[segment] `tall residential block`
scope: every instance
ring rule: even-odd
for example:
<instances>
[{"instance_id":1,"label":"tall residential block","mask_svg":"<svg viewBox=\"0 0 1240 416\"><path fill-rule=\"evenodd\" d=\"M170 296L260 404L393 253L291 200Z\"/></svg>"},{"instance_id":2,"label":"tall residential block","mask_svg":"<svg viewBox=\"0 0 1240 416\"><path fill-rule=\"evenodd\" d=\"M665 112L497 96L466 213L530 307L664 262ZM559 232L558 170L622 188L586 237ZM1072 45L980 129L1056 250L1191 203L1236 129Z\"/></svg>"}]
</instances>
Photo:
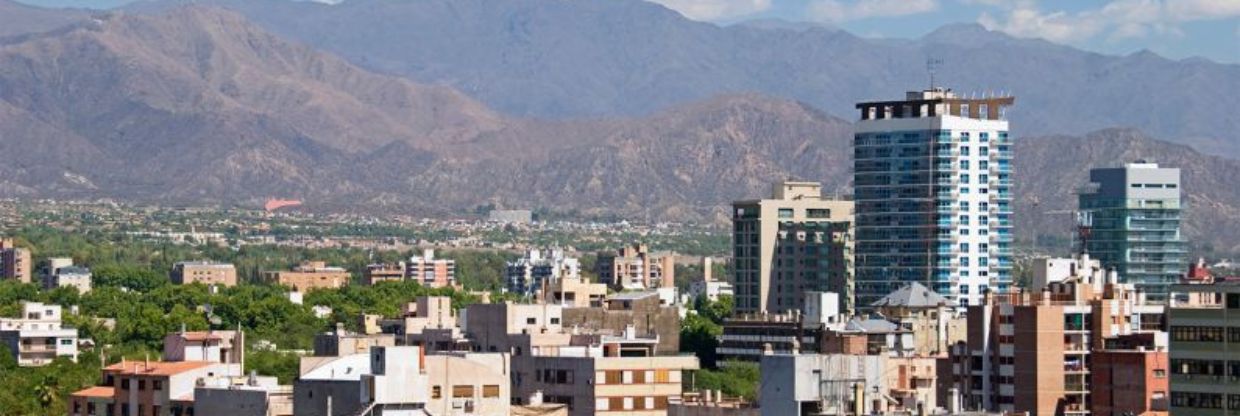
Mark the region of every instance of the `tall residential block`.
<instances>
[{"instance_id":1,"label":"tall residential block","mask_svg":"<svg viewBox=\"0 0 1240 416\"><path fill-rule=\"evenodd\" d=\"M436 288L454 287L457 283L455 274L456 268L455 260L435 258L434 250L425 249L421 256L411 256L406 265L406 278L418 282L424 286Z\"/></svg>"},{"instance_id":2,"label":"tall residential block","mask_svg":"<svg viewBox=\"0 0 1240 416\"><path fill-rule=\"evenodd\" d=\"M603 251L598 253L596 268L601 283L605 283L618 290L640 290L653 289L661 287L674 287L674 253L653 254L645 244L634 244L615 251Z\"/></svg>"},{"instance_id":3,"label":"tall residential block","mask_svg":"<svg viewBox=\"0 0 1240 416\"><path fill-rule=\"evenodd\" d=\"M0 239L0 279L12 279L27 283L31 282L32 274L31 254L29 250L22 248L16 246L14 240L9 238Z\"/></svg>"},{"instance_id":4,"label":"tall residential block","mask_svg":"<svg viewBox=\"0 0 1240 416\"><path fill-rule=\"evenodd\" d=\"M735 309L742 313L768 312L776 314L803 308L804 293L808 291L839 293L845 310L852 310L852 241L853 201L823 199L819 183L786 181L774 184L771 199L737 201L733 203L733 249L735 276L734 289Z\"/></svg>"},{"instance_id":5,"label":"tall residential block","mask_svg":"<svg viewBox=\"0 0 1240 416\"><path fill-rule=\"evenodd\" d=\"M1142 356L1150 365L1126 362L1119 351L1167 351L1164 305L1151 303L1130 284L1122 284L1114 272L1108 273L1086 255L1074 260L1071 277L1022 292L988 294L984 302L967 307L967 339L953 346L945 363L951 378L940 387L940 394L952 387L961 393L966 409L1025 413L1036 416L1101 414L1094 412L1093 406L1098 403L1109 409L1125 409L1143 415L1154 414L1161 403L1155 398L1160 390L1165 398L1165 388L1158 390L1158 375L1166 372L1158 373L1159 359L1166 360L1166 354ZM1123 382L1100 385L1094 382L1125 374ZM1139 371L1142 377L1140 384L1131 379ZM1098 402L1099 396L1120 399Z\"/></svg>"},{"instance_id":6,"label":"tall residential block","mask_svg":"<svg viewBox=\"0 0 1240 416\"><path fill-rule=\"evenodd\" d=\"M545 286L564 278L575 279L580 278L580 265L578 259L567 256L563 250L557 249L544 250L530 249L520 258L506 263L505 276L508 291L524 296L532 296L542 290Z\"/></svg>"},{"instance_id":7,"label":"tall residential block","mask_svg":"<svg viewBox=\"0 0 1240 416\"><path fill-rule=\"evenodd\" d=\"M1012 281L1012 145L1004 110L1015 102L1013 97L963 98L944 88L907 93L904 100L857 103L860 114L854 138L854 182L856 207L855 262L858 305L867 305L910 282L919 282L962 306L979 303L986 292L1007 292Z\"/></svg>"},{"instance_id":8,"label":"tall residential block","mask_svg":"<svg viewBox=\"0 0 1240 416\"><path fill-rule=\"evenodd\" d=\"M1154 163L1136 162L1120 168L1103 168L1090 170L1091 188L1079 195L1079 210L1087 214L1089 232L1081 237L1084 248L1107 268L1115 268L1126 282L1133 283L1146 292L1151 299L1159 300L1165 298L1169 285L1178 282L1187 270L1186 245L1181 233L1180 169L1160 167Z\"/></svg>"},{"instance_id":9,"label":"tall residential block","mask_svg":"<svg viewBox=\"0 0 1240 416\"><path fill-rule=\"evenodd\" d=\"M1240 415L1240 283L1229 281L1212 284L1175 285L1170 289L1173 293L1169 311L1170 337L1170 413L1179 416L1212 415Z\"/></svg>"}]
</instances>

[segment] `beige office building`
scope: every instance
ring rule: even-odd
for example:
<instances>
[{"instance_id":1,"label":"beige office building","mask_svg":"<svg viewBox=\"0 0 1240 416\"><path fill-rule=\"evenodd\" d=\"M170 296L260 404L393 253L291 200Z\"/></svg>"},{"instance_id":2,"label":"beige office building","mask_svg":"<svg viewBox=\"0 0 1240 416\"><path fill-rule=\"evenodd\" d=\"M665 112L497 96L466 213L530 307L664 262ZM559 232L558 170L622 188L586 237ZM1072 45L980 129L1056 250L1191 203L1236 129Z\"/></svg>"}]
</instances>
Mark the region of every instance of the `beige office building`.
<instances>
[{"instance_id":1,"label":"beige office building","mask_svg":"<svg viewBox=\"0 0 1240 416\"><path fill-rule=\"evenodd\" d=\"M290 288L296 292L305 292L315 289L335 289L347 286L351 276L347 270L339 267L330 267L321 261L312 261L303 263L290 271L265 272L265 279Z\"/></svg>"},{"instance_id":2,"label":"beige office building","mask_svg":"<svg viewBox=\"0 0 1240 416\"><path fill-rule=\"evenodd\" d=\"M773 194L770 199L735 201L733 207L735 291L735 308L740 313L770 312L781 313L802 308L803 294L808 291L839 292L843 311L853 311L854 287L852 273L852 245L853 201L823 199L819 183L784 181L773 185Z\"/></svg>"},{"instance_id":3,"label":"beige office building","mask_svg":"<svg viewBox=\"0 0 1240 416\"><path fill-rule=\"evenodd\" d=\"M180 262L175 264L170 274L171 282L178 285L185 284L201 283L209 286L214 285L230 287L237 285L237 273L234 265L227 263L216 263L208 261L193 261L191 262Z\"/></svg>"}]
</instances>

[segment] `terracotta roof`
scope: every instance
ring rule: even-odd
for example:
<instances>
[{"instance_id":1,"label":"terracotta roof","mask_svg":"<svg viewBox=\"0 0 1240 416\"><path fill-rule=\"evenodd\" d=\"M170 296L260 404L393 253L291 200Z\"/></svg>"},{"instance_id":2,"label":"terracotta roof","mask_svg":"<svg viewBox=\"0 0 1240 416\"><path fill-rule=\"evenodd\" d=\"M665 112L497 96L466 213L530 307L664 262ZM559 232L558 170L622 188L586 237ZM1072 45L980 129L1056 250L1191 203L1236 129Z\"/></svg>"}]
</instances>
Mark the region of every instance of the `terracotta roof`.
<instances>
[{"instance_id":1,"label":"terracotta roof","mask_svg":"<svg viewBox=\"0 0 1240 416\"><path fill-rule=\"evenodd\" d=\"M154 361L149 362L142 361L125 361L125 362L114 364L109 366L104 369L105 371L127 375L147 375L166 376L173 375L192 370L213 365L217 363L204 361L192 361L172 362Z\"/></svg>"},{"instance_id":2,"label":"terracotta roof","mask_svg":"<svg viewBox=\"0 0 1240 416\"><path fill-rule=\"evenodd\" d=\"M193 332L188 332L178 333L179 336L186 340L191 341L218 340L222 339L222 336L219 334L214 332L200 331Z\"/></svg>"},{"instance_id":3,"label":"terracotta roof","mask_svg":"<svg viewBox=\"0 0 1240 416\"><path fill-rule=\"evenodd\" d=\"M106 386L94 386L72 393L72 396L79 397L107 397L109 398L114 397L114 388Z\"/></svg>"}]
</instances>

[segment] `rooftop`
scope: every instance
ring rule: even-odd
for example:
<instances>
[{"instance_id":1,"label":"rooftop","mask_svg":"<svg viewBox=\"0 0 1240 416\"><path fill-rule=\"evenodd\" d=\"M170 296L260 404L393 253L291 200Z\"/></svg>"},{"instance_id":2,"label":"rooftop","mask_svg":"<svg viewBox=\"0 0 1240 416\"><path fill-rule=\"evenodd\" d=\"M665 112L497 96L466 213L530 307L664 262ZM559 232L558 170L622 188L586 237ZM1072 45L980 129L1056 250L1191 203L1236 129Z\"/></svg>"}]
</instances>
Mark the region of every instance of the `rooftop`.
<instances>
[{"instance_id":1,"label":"rooftop","mask_svg":"<svg viewBox=\"0 0 1240 416\"><path fill-rule=\"evenodd\" d=\"M104 397L109 398L114 397L114 393L115 389L113 387L103 386L94 386L72 393L72 396L79 397Z\"/></svg>"},{"instance_id":2,"label":"rooftop","mask_svg":"<svg viewBox=\"0 0 1240 416\"><path fill-rule=\"evenodd\" d=\"M953 302L917 282L913 282L870 304L874 307L897 307L926 308L937 307L941 305L945 305L952 306Z\"/></svg>"},{"instance_id":3,"label":"rooftop","mask_svg":"<svg viewBox=\"0 0 1240 416\"><path fill-rule=\"evenodd\" d=\"M144 375L167 376L179 374L188 371L210 366L217 363L202 361L185 361L175 362L153 361L123 361L123 362L111 365L105 368L104 371L125 375Z\"/></svg>"}]
</instances>

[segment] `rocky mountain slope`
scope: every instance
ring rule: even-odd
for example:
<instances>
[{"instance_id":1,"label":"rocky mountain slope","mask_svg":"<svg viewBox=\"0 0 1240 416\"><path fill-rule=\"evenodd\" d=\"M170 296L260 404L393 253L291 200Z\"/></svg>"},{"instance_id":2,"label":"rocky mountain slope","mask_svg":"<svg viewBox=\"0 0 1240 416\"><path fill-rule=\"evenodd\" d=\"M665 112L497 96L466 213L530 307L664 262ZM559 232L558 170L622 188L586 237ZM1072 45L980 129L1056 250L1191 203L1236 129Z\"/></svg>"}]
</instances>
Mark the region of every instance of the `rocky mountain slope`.
<instances>
[{"instance_id":1,"label":"rocky mountain slope","mask_svg":"<svg viewBox=\"0 0 1240 416\"><path fill-rule=\"evenodd\" d=\"M271 35L235 13L207 7L187 7L156 15L111 14L47 33L0 41L0 153L11 156L0 168L0 196L111 197L150 202L257 206L270 196L306 199L307 206L427 214L465 211L482 204L651 219L724 221L730 200L766 196L771 181L788 178L823 181L832 193L848 193L851 124L803 103L756 94L725 95L677 106L653 115L569 121L511 117L498 113L450 88L413 83L403 78L372 73L328 54ZM1228 184L1240 173L1240 161L1201 154L1186 146L1157 141L1132 130L1104 130L1085 136L1019 137L1016 151L1017 209L1022 232L1039 229L1050 235L1067 231L1066 218L1044 213L1074 206L1071 190L1085 181L1087 168L1146 158L1183 168L1190 205L1188 236L1223 249L1240 250L1240 188Z\"/></svg>"},{"instance_id":2,"label":"rocky mountain slope","mask_svg":"<svg viewBox=\"0 0 1240 416\"><path fill-rule=\"evenodd\" d=\"M1131 127L1208 152L1240 158L1240 93L1240 65L1222 65L1199 59L1172 61L1147 52L1124 56L1101 55L1043 41L1015 38L974 25L947 26L916 40L866 39L832 28L783 25L743 24L724 27L692 21L659 5L639 0L350 0L336 5L282 0L192 0L236 9L269 31L333 52L363 67L425 82L449 85L507 114L559 118L648 114L722 94L754 92L805 102L841 117L853 118L852 104L858 101L891 99L927 84L926 58L942 59L938 82L969 95L1004 90L1019 97L1010 114L1016 135L1078 134L1116 126ZM189 0L157 0L134 8L163 9Z\"/></svg>"}]
</instances>

